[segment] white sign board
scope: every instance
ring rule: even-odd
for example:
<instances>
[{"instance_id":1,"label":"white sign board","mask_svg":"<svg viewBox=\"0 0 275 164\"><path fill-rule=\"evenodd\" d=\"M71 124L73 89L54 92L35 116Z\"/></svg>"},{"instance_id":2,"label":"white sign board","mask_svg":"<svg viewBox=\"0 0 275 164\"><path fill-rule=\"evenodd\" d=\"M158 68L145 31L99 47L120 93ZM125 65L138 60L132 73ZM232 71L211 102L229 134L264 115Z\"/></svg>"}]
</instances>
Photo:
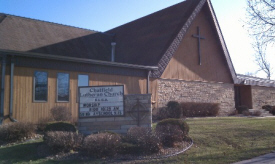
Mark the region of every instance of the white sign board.
<instances>
[{"instance_id":1,"label":"white sign board","mask_svg":"<svg viewBox=\"0 0 275 164\"><path fill-rule=\"evenodd\" d=\"M123 99L124 93L124 86L91 86L89 87L79 87L79 117L102 117L119 116L123 116L124 114L124 103Z\"/></svg>"}]
</instances>

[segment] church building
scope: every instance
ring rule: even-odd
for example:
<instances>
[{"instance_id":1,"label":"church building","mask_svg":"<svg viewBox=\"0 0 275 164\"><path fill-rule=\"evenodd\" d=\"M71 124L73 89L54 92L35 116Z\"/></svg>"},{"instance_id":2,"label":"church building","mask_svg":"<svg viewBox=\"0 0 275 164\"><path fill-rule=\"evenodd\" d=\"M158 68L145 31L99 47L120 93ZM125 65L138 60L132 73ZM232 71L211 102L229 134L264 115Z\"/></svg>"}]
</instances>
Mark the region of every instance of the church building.
<instances>
[{"instance_id":1,"label":"church building","mask_svg":"<svg viewBox=\"0 0 275 164\"><path fill-rule=\"evenodd\" d=\"M0 118L2 122L19 121L29 121L37 123L40 119L50 117L50 109L56 106L65 106L71 109L74 120L78 120L78 86L124 85L124 94L152 94L151 102L154 109L165 106L168 101L175 100L181 102L192 102L219 103L221 108L219 115L226 116L233 112L236 106L245 105L250 108L260 109L264 105L275 105L275 81L240 75L236 74L217 19L210 0L188 0L104 32L100 32L38 20L0 13L0 77L1 91Z\"/></svg>"}]
</instances>

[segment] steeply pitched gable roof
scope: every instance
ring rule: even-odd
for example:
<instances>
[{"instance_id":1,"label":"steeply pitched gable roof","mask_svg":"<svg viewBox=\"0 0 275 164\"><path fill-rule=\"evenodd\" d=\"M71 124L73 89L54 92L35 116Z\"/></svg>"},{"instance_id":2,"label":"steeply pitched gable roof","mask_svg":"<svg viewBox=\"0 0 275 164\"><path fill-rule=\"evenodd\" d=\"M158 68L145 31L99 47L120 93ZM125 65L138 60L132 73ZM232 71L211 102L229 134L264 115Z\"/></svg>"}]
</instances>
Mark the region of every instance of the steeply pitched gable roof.
<instances>
[{"instance_id":1,"label":"steeply pitched gable roof","mask_svg":"<svg viewBox=\"0 0 275 164\"><path fill-rule=\"evenodd\" d=\"M81 58L106 61L110 61L111 55L111 41L115 33L116 39L116 53L115 62L147 66L158 66L158 70L152 72L152 77L160 77L180 44L192 22L205 4L209 7L224 53L233 80L236 81L236 74L227 49L210 0L187 0L180 3L149 15L126 24L102 33L84 29L67 26L41 21L19 17L8 15L1 16L2 20L0 24L0 38L6 38L0 40L0 49L9 50L29 52Z\"/></svg>"},{"instance_id":2,"label":"steeply pitched gable roof","mask_svg":"<svg viewBox=\"0 0 275 164\"><path fill-rule=\"evenodd\" d=\"M187 0L180 3L157 12L147 16L121 26L108 31L106 32L116 34L116 38L118 43L116 49L116 61L132 63L144 65L156 65L160 68L156 71L154 71L152 75L157 78L161 76L166 67L180 44L191 24L204 5L207 5L210 11L213 21L215 27L227 62L227 66L229 69L233 80L236 81L236 74L224 40L216 17L210 0Z\"/></svg>"},{"instance_id":3,"label":"steeply pitched gable roof","mask_svg":"<svg viewBox=\"0 0 275 164\"><path fill-rule=\"evenodd\" d=\"M178 34L180 30L195 9L198 4L201 0L188 0L167 8L133 21L113 29L106 32L116 34L116 39L117 43L116 50L116 61L121 62L125 62L138 64L145 65L157 65L167 49Z\"/></svg>"}]
</instances>

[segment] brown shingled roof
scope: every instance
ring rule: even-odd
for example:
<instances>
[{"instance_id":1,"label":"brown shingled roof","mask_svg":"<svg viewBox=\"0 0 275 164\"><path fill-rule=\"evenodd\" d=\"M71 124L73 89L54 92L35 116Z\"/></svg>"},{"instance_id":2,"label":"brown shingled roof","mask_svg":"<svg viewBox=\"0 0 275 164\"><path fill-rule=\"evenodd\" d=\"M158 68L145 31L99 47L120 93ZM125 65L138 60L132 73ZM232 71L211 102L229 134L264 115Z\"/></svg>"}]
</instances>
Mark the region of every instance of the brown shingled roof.
<instances>
[{"instance_id":1,"label":"brown shingled roof","mask_svg":"<svg viewBox=\"0 0 275 164\"><path fill-rule=\"evenodd\" d=\"M74 57L93 59L104 60L110 60L111 48L110 44L113 36L102 33L90 30L73 27L54 23L36 20L27 18L4 14L0 14L0 33L0 49L9 50L28 52L32 52L65 56Z\"/></svg>"},{"instance_id":2,"label":"brown shingled roof","mask_svg":"<svg viewBox=\"0 0 275 164\"><path fill-rule=\"evenodd\" d=\"M0 49L49 54L98 60L110 61L111 53L111 45L112 35L106 35L106 33L116 34L116 62L134 64L138 65L153 66L157 65L163 55L184 24L188 19L198 4L202 0L188 0L154 13L103 33L48 22L25 18L16 16L1 14L1 17L5 17L0 24L0 38L6 38L0 40Z\"/></svg>"},{"instance_id":3,"label":"brown shingled roof","mask_svg":"<svg viewBox=\"0 0 275 164\"><path fill-rule=\"evenodd\" d=\"M9 15L0 15L0 50L9 50L39 53L97 60L110 61L111 57L111 41L116 35L116 49L115 62L147 66L158 66L158 70L152 72L152 77L160 77L181 42L194 19L201 10L203 6L207 6L210 10L212 18L218 34L224 54L234 82L237 82L236 74L232 63L212 6L210 0L187 0L180 3L123 25L110 30L104 33L57 24Z\"/></svg>"},{"instance_id":4,"label":"brown shingled roof","mask_svg":"<svg viewBox=\"0 0 275 164\"><path fill-rule=\"evenodd\" d=\"M201 0L188 0L154 13L139 19L110 30L106 33L112 33L116 34L116 39L117 43L116 50L116 61L124 63L124 62L128 63L144 65L157 65L163 55L184 24L185 24L188 19Z\"/></svg>"}]
</instances>

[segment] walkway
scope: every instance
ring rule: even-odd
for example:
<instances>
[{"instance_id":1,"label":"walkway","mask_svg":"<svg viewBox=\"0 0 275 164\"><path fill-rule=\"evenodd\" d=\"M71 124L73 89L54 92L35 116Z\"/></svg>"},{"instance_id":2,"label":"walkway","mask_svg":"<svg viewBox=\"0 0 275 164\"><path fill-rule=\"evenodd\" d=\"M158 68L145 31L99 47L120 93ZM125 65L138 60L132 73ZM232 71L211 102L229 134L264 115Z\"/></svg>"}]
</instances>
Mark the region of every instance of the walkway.
<instances>
[{"instance_id":1,"label":"walkway","mask_svg":"<svg viewBox=\"0 0 275 164\"><path fill-rule=\"evenodd\" d=\"M275 164L275 151L269 154L263 155L258 157L243 161L235 163L233 164Z\"/></svg>"}]
</instances>

